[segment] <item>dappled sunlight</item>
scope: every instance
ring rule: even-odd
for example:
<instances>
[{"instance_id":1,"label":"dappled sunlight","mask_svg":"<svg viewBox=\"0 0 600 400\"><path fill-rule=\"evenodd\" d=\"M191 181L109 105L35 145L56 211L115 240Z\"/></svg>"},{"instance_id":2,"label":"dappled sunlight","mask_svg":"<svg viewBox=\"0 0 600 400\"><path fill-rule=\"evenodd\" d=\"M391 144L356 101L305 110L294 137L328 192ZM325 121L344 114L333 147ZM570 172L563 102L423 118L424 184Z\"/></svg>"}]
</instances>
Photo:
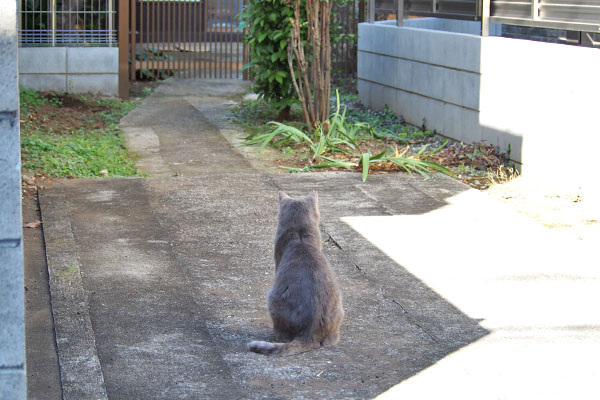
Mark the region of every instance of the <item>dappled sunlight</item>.
<instances>
[{"instance_id":1,"label":"dappled sunlight","mask_svg":"<svg viewBox=\"0 0 600 400\"><path fill-rule=\"evenodd\" d=\"M413 377L384 393L380 398L398 398L401 394L408 398L436 398L425 395L461 393L461 398L489 398L490 393L495 398L552 398L559 394L572 398L585 398L598 378L599 372L589 364L600 356L600 314L596 311L600 300L600 269L591 243L560 234L502 204L481 192L470 190L446 199L447 205L421 215L363 216L346 217L342 220L430 288L469 317L481 321L481 326L490 330L490 334L448 356Z\"/></svg>"}]
</instances>

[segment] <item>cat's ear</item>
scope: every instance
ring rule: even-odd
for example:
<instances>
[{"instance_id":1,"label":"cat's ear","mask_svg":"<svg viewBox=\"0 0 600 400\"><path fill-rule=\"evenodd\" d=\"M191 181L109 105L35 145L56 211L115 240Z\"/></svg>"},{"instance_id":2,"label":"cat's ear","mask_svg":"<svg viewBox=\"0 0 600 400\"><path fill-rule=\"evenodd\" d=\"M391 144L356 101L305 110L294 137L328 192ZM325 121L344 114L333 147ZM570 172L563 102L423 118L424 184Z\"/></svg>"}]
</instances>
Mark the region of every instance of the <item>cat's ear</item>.
<instances>
[{"instance_id":1,"label":"cat's ear","mask_svg":"<svg viewBox=\"0 0 600 400\"><path fill-rule=\"evenodd\" d=\"M317 191L312 191L309 195L309 197L312 201L316 209L318 209L318 195Z\"/></svg>"},{"instance_id":2,"label":"cat's ear","mask_svg":"<svg viewBox=\"0 0 600 400\"><path fill-rule=\"evenodd\" d=\"M279 191L279 200L280 202L284 200L291 199L290 196L288 196L285 192L281 191Z\"/></svg>"}]
</instances>

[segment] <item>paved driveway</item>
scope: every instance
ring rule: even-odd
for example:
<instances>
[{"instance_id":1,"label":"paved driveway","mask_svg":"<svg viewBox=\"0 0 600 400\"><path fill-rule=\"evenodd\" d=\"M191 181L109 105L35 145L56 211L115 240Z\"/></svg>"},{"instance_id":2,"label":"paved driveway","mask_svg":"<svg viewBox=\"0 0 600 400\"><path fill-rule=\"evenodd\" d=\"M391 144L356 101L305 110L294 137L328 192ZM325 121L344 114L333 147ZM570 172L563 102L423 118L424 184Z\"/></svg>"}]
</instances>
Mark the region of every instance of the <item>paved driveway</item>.
<instances>
[{"instance_id":1,"label":"paved driveway","mask_svg":"<svg viewBox=\"0 0 600 400\"><path fill-rule=\"evenodd\" d=\"M64 398L157 399L238 399L445 398L501 399L598 398L600 346L600 273L594 244L567 238L444 175L427 180L408 174L374 175L364 184L358 174L339 172L288 174L260 167L261 161L237 146L239 133L225 119L227 107L242 93L243 85L230 81L171 81L160 87L121 123L131 149L140 154L139 167L149 178L63 181L42 192L41 200ZM246 351L247 341L273 338L265 298L273 276L272 246L276 221L278 189L295 196L318 190L325 252L340 280L346 313L339 345L290 357L267 357Z\"/></svg>"}]
</instances>

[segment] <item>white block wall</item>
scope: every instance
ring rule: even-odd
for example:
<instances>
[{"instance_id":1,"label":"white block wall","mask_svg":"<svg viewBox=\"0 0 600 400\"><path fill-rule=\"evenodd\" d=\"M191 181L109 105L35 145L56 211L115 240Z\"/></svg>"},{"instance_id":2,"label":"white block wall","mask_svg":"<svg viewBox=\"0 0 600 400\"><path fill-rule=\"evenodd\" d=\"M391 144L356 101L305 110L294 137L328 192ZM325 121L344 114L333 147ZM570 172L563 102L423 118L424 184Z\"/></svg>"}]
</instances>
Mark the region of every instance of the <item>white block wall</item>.
<instances>
[{"instance_id":1,"label":"white block wall","mask_svg":"<svg viewBox=\"0 0 600 400\"><path fill-rule=\"evenodd\" d=\"M428 129L434 129L447 136L467 142L483 142L498 145L502 151L511 146L511 158L522 164L524 173L574 173L572 167L594 159L600 144L600 114L597 109L600 86L600 50L498 37L482 37L477 34L446 32L442 28L453 29L463 32L479 32L479 24L474 22L425 19L421 20L405 20L405 27L397 27L391 23L359 24L358 83L359 95L363 104L381 110L386 104L410 123L421 126L424 118ZM578 168L576 174L593 171L591 163L588 168ZM424 27L437 29L416 28L412 26Z\"/></svg>"},{"instance_id":2,"label":"white block wall","mask_svg":"<svg viewBox=\"0 0 600 400\"><path fill-rule=\"evenodd\" d=\"M40 90L53 90L63 92L90 92L114 96L118 96L118 48L98 47L53 47L43 48L38 47L34 48L19 48L19 86Z\"/></svg>"}]
</instances>

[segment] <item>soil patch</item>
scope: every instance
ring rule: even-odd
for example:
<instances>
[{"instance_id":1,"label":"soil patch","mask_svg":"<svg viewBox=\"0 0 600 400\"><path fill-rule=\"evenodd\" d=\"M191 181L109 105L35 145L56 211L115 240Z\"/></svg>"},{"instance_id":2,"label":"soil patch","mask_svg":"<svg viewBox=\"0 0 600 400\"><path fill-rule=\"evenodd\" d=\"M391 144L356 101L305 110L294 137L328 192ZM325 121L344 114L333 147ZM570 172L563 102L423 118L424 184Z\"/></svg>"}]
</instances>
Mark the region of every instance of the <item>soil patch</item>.
<instances>
[{"instance_id":1,"label":"soil patch","mask_svg":"<svg viewBox=\"0 0 600 400\"><path fill-rule=\"evenodd\" d=\"M110 121L101 113L110 111L110 106L101 103L90 101L90 98L95 99L99 99L91 95L71 94L64 93L46 92L41 94L40 98L48 100L41 105L27 108L21 115L21 124L27 128L22 130L23 135L27 135L28 129L39 129L51 133L67 134L84 128L90 130L103 129L107 127Z\"/></svg>"}]
</instances>

